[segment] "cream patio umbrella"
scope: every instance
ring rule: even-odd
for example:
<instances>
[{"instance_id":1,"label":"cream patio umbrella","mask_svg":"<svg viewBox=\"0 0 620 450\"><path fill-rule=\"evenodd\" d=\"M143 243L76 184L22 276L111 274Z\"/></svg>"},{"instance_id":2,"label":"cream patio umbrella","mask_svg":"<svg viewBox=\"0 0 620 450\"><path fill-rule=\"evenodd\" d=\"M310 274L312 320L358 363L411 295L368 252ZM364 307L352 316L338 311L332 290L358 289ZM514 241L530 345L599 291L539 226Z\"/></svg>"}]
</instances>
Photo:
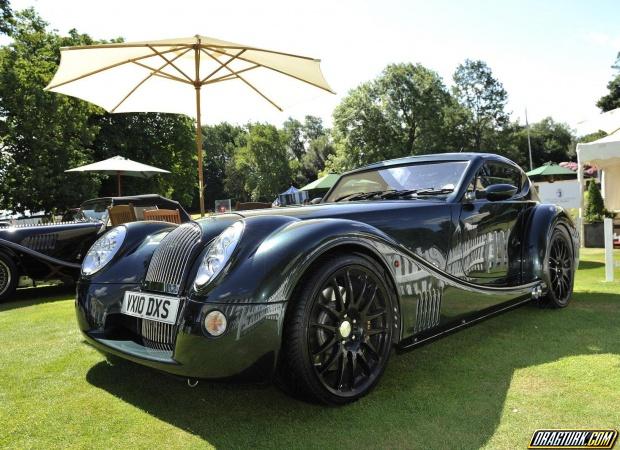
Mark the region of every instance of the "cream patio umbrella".
<instances>
[{"instance_id":1,"label":"cream patio umbrella","mask_svg":"<svg viewBox=\"0 0 620 450\"><path fill-rule=\"evenodd\" d=\"M199 194L201 215L204 215L204 196L202 166L201 108L207 104L212 112L219 109L242 115L263 107L260 102L271 105L281 111L285 105L293 105L308 96L307 90L318 89L334 93L323 76L318 59L224 41L218 39L197 35L192 37L153 41L70 47L61 49L61 63L54 77L45 89L83 99L100 106L110 113L135 112L160 112L184 114L196 119L196 143L198 163Z\"/></svg>"},{"instance_id":2,"label":"cream patio umbrella","mask_svg":"<svg viewBox=\"0 0 620 450\"><path fill-rule=\"evenodd\" d=\"M121 196L121 175L148 179L157 174L164 173L170 173L169 171L141 163L119 156L115 156L105 160L66 170L64 172L93 172L111 175L116 175L117 181L117 190L118 196Z\"/></svg>"}]
</instances>

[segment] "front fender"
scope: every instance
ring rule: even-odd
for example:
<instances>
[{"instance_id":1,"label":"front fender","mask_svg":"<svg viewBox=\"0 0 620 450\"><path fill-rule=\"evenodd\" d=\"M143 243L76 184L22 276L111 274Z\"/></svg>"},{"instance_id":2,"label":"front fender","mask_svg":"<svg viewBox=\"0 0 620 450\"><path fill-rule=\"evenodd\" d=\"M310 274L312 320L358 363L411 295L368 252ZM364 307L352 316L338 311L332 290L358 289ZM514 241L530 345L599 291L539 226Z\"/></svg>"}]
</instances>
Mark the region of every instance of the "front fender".
<instances>
[{"instance_id":1,"label":"front fender","mask_svg":"<svg viewBox=\"0 0 620 450\"><path fill-rule=\"evenodd\" d=\"M121 248L108 265L91 276L81 276L82 279L91 283L114 284L123 284L140 283L144 278L151 257L160 240L149 239L159 233L172 231L178 225L162 222L141 221L128 223L123 225L127 230L125 239Z\"/></svg>"},{"instance_id":2,"label":"front fender","mask_svg":"<svg viewBox=\"0 0 620 450\"><path fill-rule=\"evenodd\" d=\"M578 232L572 220L563 208L556 205L544 204L540 204L535 207L528 220L526 231L523 261L523 281L528 282L539 280L545 281L546 265L546 253L551 234L556 225L560 224L566 228L572 238L575 258L575 270L578 266L580 241Z\"/></svg>"},{"instance_id":3,"label":"front fender","mask_svg":"<svg viewBox=\"0 0 620 450\"><path fill-rule=\"evenodd\" d=\"M261 303L284 302L289 299L298 281L311 264L321 255L339 245L354 245L365 248L386 265L385 259L372 243L373 239L386 242L392 241L389 237L379 230L367 224L344 219L316 219L300 221L299 219L282 216L258 216L245 219L245 229L235 257L216 279L203 290L190 289L190 298L199 301L218 303L236 302L245 303ZM190 276L194 275L202 258L198 259Z\"/></svg>"}]
</instances>

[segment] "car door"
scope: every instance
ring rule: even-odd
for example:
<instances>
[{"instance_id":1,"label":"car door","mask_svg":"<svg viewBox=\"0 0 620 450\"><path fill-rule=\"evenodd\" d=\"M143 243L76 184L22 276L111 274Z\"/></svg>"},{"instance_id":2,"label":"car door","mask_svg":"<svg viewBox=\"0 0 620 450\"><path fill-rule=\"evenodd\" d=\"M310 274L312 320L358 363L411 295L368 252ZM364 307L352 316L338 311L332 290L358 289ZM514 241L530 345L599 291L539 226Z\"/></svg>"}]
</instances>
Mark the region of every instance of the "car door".
<instances>
[{"instance_id":1,"label":"car door","mask_svg":"<svg viewBox=\"0 0 620 450\"><path fill-rule=\"evenodd\" d=\"M521 193L524 184L523 173L514 166L497 161L486 161L470 185L461 205L459 221L461 260L463 277L469 281L483 285L507 286L520 284L521 272L521 223L528 204L523 199ZM485 188L493 184L509 184L518 188L517 193L510 199L491 201L485 197Z\"/></svg>"}]
</instances>

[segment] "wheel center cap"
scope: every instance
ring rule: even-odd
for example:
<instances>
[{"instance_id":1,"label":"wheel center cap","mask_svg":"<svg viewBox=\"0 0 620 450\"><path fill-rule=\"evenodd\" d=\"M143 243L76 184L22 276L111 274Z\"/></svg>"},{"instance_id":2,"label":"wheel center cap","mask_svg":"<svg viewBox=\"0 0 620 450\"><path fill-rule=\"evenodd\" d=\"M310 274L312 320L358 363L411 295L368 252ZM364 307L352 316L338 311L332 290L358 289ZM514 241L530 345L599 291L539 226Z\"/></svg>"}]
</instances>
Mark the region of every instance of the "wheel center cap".
<instances>
[{"instance_id":1,"label":"wheel center cap","mask_svg":"<svg viewBox=\"0 0 620 450\"><path fill-rule=\"evenodd\" d=\"M345 320L341 323L339 327L339 331L340 335L344 338L347 338L351 333L351 324L350 322Z\"/></svg>"}]
</instances>

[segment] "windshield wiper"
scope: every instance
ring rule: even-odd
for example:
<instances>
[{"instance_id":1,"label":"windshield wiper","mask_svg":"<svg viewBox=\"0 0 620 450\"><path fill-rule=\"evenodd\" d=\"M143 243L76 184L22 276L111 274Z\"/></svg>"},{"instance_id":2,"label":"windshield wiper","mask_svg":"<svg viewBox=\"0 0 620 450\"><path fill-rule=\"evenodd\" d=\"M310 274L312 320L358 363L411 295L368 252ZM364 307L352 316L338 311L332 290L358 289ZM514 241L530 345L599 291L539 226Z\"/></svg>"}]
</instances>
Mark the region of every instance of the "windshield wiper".
<instances>
[{"instance_id":1,"label":"windshield wiper","mask_svg":"<svg viewBox=\"0 0 620 450\"><path fill-rule=\"evenodd\" d=\"M425 195L436 195L452 193L455 190L451 188L434 189L436 188L424 188L422 189L416 189L396 190L385 194L380 196L381 199L387 199L403 197L410 195L416 195L414 196Z\"/></svg>"},{"instance_id":2,"label":"windshield wiper","mask_svg":"<svg viewBox=\"0 0 620 450\"><path fill-rule=\"evenodd\" d=\"M334 200L336 202L343 200L349 200L347 201L356 200L360 200L367 199L371 197L395 191L392 189L389 190L383 190L367 192L357 192L345 195Z\"/></svg>"}]
</instances>

